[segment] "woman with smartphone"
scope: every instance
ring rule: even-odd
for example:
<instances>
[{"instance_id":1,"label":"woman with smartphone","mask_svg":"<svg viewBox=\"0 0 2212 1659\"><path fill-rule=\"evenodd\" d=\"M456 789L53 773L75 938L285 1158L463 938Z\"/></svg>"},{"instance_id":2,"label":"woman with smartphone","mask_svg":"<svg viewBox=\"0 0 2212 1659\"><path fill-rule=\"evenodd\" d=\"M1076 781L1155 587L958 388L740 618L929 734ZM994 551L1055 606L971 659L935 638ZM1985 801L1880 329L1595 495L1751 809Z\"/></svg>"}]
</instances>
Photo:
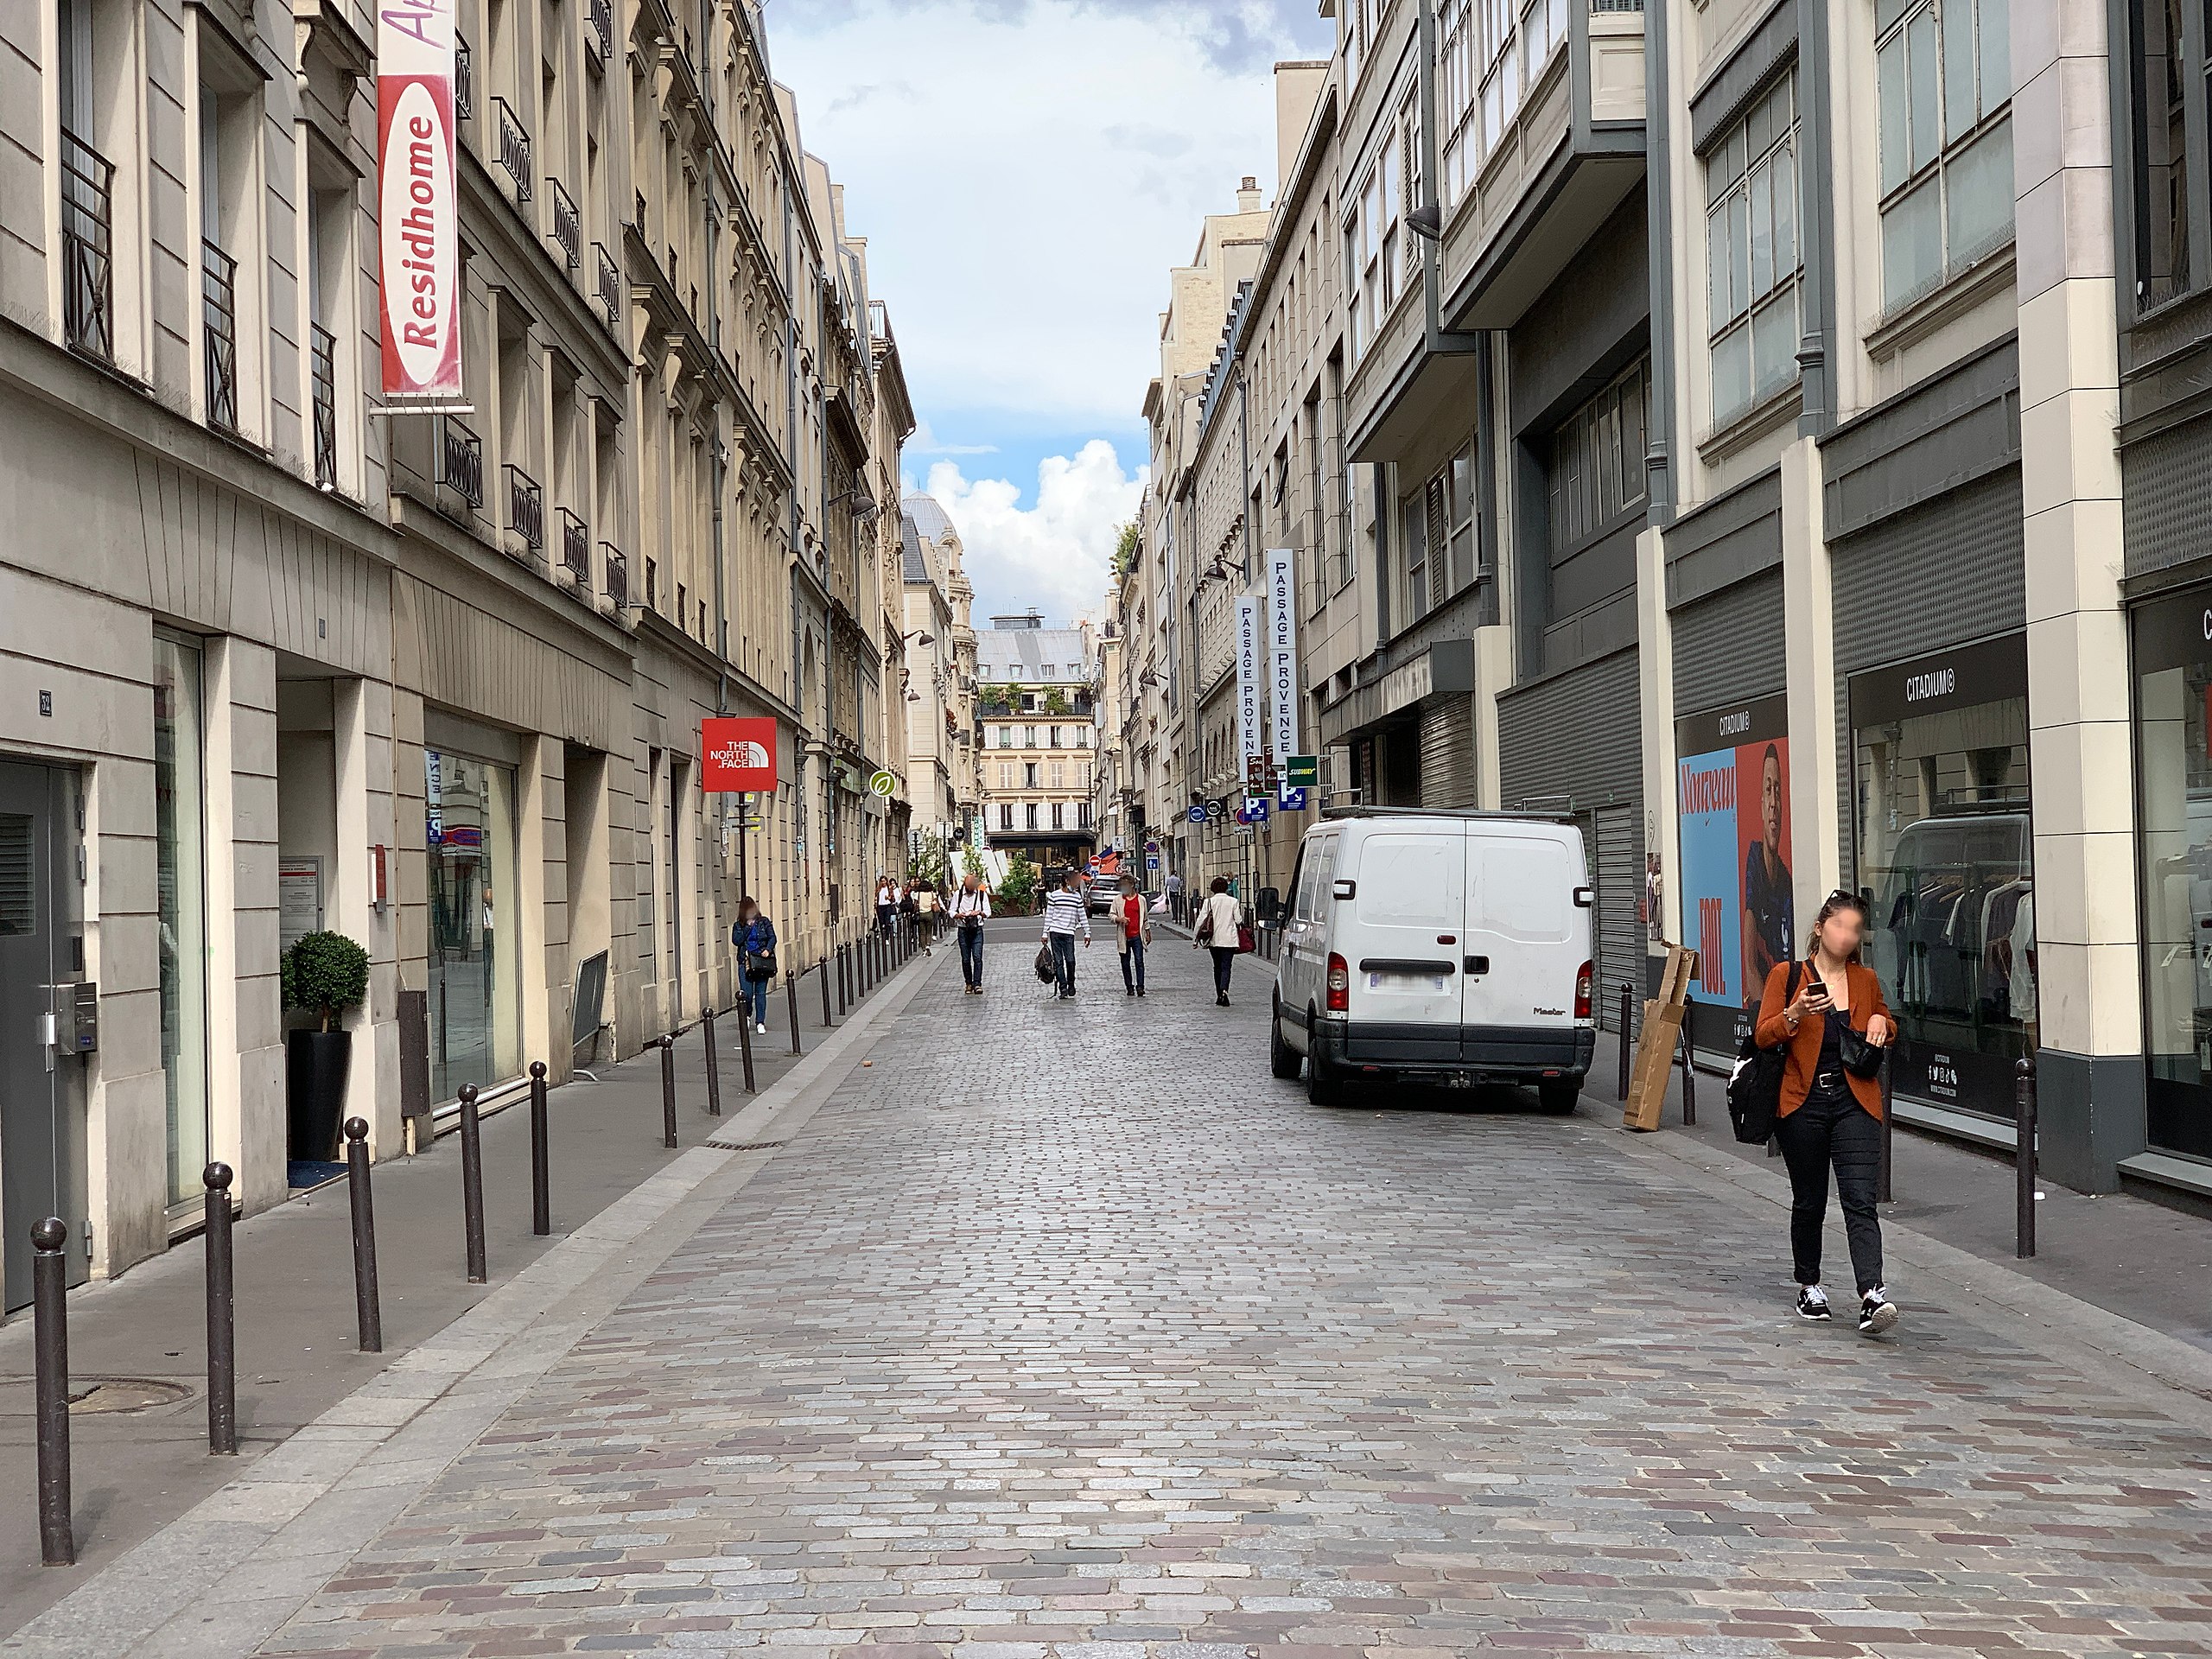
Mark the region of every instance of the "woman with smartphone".
<instances>
[{"instance_id":1,"label":"woman with smartphone","mask_svg":"<svg viewBox=\"0 0 2212 1659\"><path fill-rule=\"evenodd\" d=\"M1859 1299L1858 1329L1875 1336L1895 1327L1899 1314L1883 1286L1882 1249L1876 1201L1883 1107L1878 1076L1881 1058L1897 1031L1877 976L1859 961L1868 914L1859 895L1838 890L1821 906L1802 963L1777 964L1767 976L1755 1033L1761 1047L1787 1049L1776 1133L1790 1176L1793 1195L1790 1230L1800 1317L1822 1322L1833 1317L1821 1278L1822 1238L1832 1167Z\"/></svg>"}]
</instances>

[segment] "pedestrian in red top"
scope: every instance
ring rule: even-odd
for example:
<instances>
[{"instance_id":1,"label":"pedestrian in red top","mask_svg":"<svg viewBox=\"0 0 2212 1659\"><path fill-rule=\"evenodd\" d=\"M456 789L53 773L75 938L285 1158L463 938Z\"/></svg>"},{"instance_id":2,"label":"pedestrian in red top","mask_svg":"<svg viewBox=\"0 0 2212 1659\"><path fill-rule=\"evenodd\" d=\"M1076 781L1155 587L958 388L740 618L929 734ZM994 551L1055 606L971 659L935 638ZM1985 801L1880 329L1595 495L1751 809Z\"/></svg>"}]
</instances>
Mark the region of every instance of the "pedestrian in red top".
<instances>
[{"instance_id":1,"label":"pedestrian in red top","mask_svg":"<svg viewBox=\"0 0 2212 1659\"><path fill-rule=\"evenodd\" d=\"M1127 995L1140 998L1145 996L1145 953L1152 936L1146 905L1134 876L1122 875L1116 913L1119 920L1120 962Z\"/></svg>"}]
</instances>

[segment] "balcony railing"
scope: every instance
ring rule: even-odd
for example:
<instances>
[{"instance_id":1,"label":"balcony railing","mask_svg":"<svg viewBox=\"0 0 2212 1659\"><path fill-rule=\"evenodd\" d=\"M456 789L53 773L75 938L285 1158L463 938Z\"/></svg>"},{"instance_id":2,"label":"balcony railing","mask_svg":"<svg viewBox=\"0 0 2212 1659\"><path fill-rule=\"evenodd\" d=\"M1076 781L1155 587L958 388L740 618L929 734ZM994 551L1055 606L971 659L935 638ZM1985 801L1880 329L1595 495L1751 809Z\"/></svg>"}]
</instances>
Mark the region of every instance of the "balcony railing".
<instances>
[{"instance_id":1,"label":"balcony railing","mask_svg":"<svg viewBox=\"0 0 2212 1659\"><path fill-rule=\"evenodd\" d=\"M588 592L591 583L589 562L590 548L588 528L585 522L566 507L561 510L562 525L562 563L575 580L579 589Z\"/></svg>"},{"instance_id":2,"label":"balcony railing","mask_svg":"<svg viewBox=\"0 0 2212 1659\"><path fill-rule=\"evenodd\" d=\"M331 331L318 324L311 326L314 463L315 481L324 490L334 489L338 482L335 368L335 339Z\"/></svg>"},{"instance_id":3,"label":"balcony railing","mask_svg":"<svg viewBox=\"0 0 2212 1659\"><path fill-rule=\"evenodd\" d=\"M577 206L556 178L550 181L554 238L563 251L567 269L573 270L580 268L582 251L581 222Z\"/></svg>"},{"instance_id":4,"label":"balcony railing","mask_svg":"<svg viewBox=\"0 0 2212 1659\"><path fill-rule=\"evenodd\" d=\"M543 491L538 483L518 467L510 462L505 468L508 487L508 527L534 552L543 548L544 531Z\"/></svg>"},{"instance_id":5,"label":"balcony railing","mask_svg":"<svg viewBox=\"0 0 2212 1659\"><path fill-rule=\"evenodd\" d=\"M64 262L64 317L67 342L72 349L111 362L114 353L112 291L112 164L65 128L60 133L62 232Z\"/></svg>"},{"instance_id":6,"label":"balcony railing","mask_svg":"<svg viewBox=\"0 0 2212 1659\"><path fill-rule=\"evenodd\" d=\"M472 509L480 511L484 503L481 440L467 426L454 416L442 416L442 448L441 482L465 500Z\"/></svg>"},{"instance_id":7,"label":"balcony railing","mask_svg":"<svg viewBox=\"0 0 2212 1659\"><path fill-rule=\"evenodd\" d=\"M207 417L210 423L233 431L238 430L238 393L236 333L236 261L212 240L203 240L203 333L207 399Z\"/></svg>"},{"instance_id":8,"label":"balcony railing","mask_svg":"<svg viewBox=\"0 0 2212 1659\"><path fill-rule=\"evenodd\" d=\"M621 285L620 273L612 257L602 244L594 243L596 257L595 296L604 308L608 327L612 329L619 329L621 302Z\"/></svg>"},{"instance_id":9,"label":"balcony railing","mask_svg":"<svg viewBox=\"0 0 2212 1659\"><path fill-rule=\"evenodd\" d=\"M453 86L454 115L456 121L471 119L474 113L473 55L467 41L456 35L454 41L454 65Z\"/></svg>"},{"instance_id":10,"label":"balcony railing","mask_svg":"<svg viewBox=\"0 0 2212 1659\"><path fill-rule=\"evenodd\" d=\"M596 47L597 55L603 64L613 57L613 16L610 0L589 0L587 12L588 26L587 45Z\"/></svg>"},{"instance_id":11,"label":"balcony railing","mask_svg":"<svg viewBox=\"0 0 2212 1659\"><path fill-rule=\"evenodd\" d=\"M629 601L626 556L611 543L601 542L601 551L605 570L605 593L618 609L627 608Z\"/></svg>"},{"instance_id":12,"label":"balcony railing","mask_svg":"<svg viewBox=\"0 0 2212 1659\"><path fill-rule=\"evenodd\" d=\"M497 111L499 130L497 158L499 165L509 173L514 186L518 202L528 203L533 197L531 138L505 99L496 97L490 100Z\"/></svg>"}]
</instances>

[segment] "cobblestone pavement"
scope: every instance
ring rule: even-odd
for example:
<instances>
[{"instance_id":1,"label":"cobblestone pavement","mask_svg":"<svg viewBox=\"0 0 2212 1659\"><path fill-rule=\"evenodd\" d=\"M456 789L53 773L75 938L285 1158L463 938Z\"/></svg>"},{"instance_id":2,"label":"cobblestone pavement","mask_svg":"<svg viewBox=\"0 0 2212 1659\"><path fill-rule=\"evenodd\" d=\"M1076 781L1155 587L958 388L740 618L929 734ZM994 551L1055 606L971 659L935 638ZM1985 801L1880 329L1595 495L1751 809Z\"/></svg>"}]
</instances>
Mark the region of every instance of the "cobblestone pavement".
<instances>
[{"instance_id":1,"label":"cobblestone pavement","mask_svg":"<svg viewBox=\"0 0 2212 1659\"><path fill-rule=\"evenodd\" d=\"M1083 955L1075 1004L1044 1001L1022 944L994 944L988 997L963 998L949 953L863 1071L618 1311L551 1370L262 1650L388 1656L777 1650L856 1659L1344 1659L1505 1649L1741 1655L2212 1652L2212 1446L2200 1402L2133 1393L2039 1349L2037 1328L1983 1329L1908 1281L1901 1335L1883 1344L1792 1319L1776 1213L1684 1185L1599 1120L1543 1118L1511 1096L1417 1109L1319 1111L1264 1072L1262 978L1241 975L1236 1007L1211 1007L1196 954L1162 939L1147 1000L1124 998L1103 944Z\"/></svg>"}]
</instances>

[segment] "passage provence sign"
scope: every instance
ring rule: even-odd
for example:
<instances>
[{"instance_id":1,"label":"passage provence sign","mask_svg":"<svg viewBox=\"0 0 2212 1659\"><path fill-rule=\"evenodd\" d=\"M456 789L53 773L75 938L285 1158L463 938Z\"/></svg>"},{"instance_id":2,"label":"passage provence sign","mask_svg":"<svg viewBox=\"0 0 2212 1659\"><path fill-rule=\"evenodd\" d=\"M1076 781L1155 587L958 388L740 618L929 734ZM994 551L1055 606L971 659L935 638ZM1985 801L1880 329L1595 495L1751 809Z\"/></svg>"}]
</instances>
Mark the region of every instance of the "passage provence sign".
<instances>
[{"instance_id":1,"label":"passage provence sign","mask_svg":"<svg viewBox=\"0 0 2212 1659\"><path fill-rule=\"evenodd\" d=\"M453 90L455 0L390 0L378 10L377 31L382 379L385 397L398 399L453 398L461 393L461 307Z\"/></svg>"}]
</instances>

